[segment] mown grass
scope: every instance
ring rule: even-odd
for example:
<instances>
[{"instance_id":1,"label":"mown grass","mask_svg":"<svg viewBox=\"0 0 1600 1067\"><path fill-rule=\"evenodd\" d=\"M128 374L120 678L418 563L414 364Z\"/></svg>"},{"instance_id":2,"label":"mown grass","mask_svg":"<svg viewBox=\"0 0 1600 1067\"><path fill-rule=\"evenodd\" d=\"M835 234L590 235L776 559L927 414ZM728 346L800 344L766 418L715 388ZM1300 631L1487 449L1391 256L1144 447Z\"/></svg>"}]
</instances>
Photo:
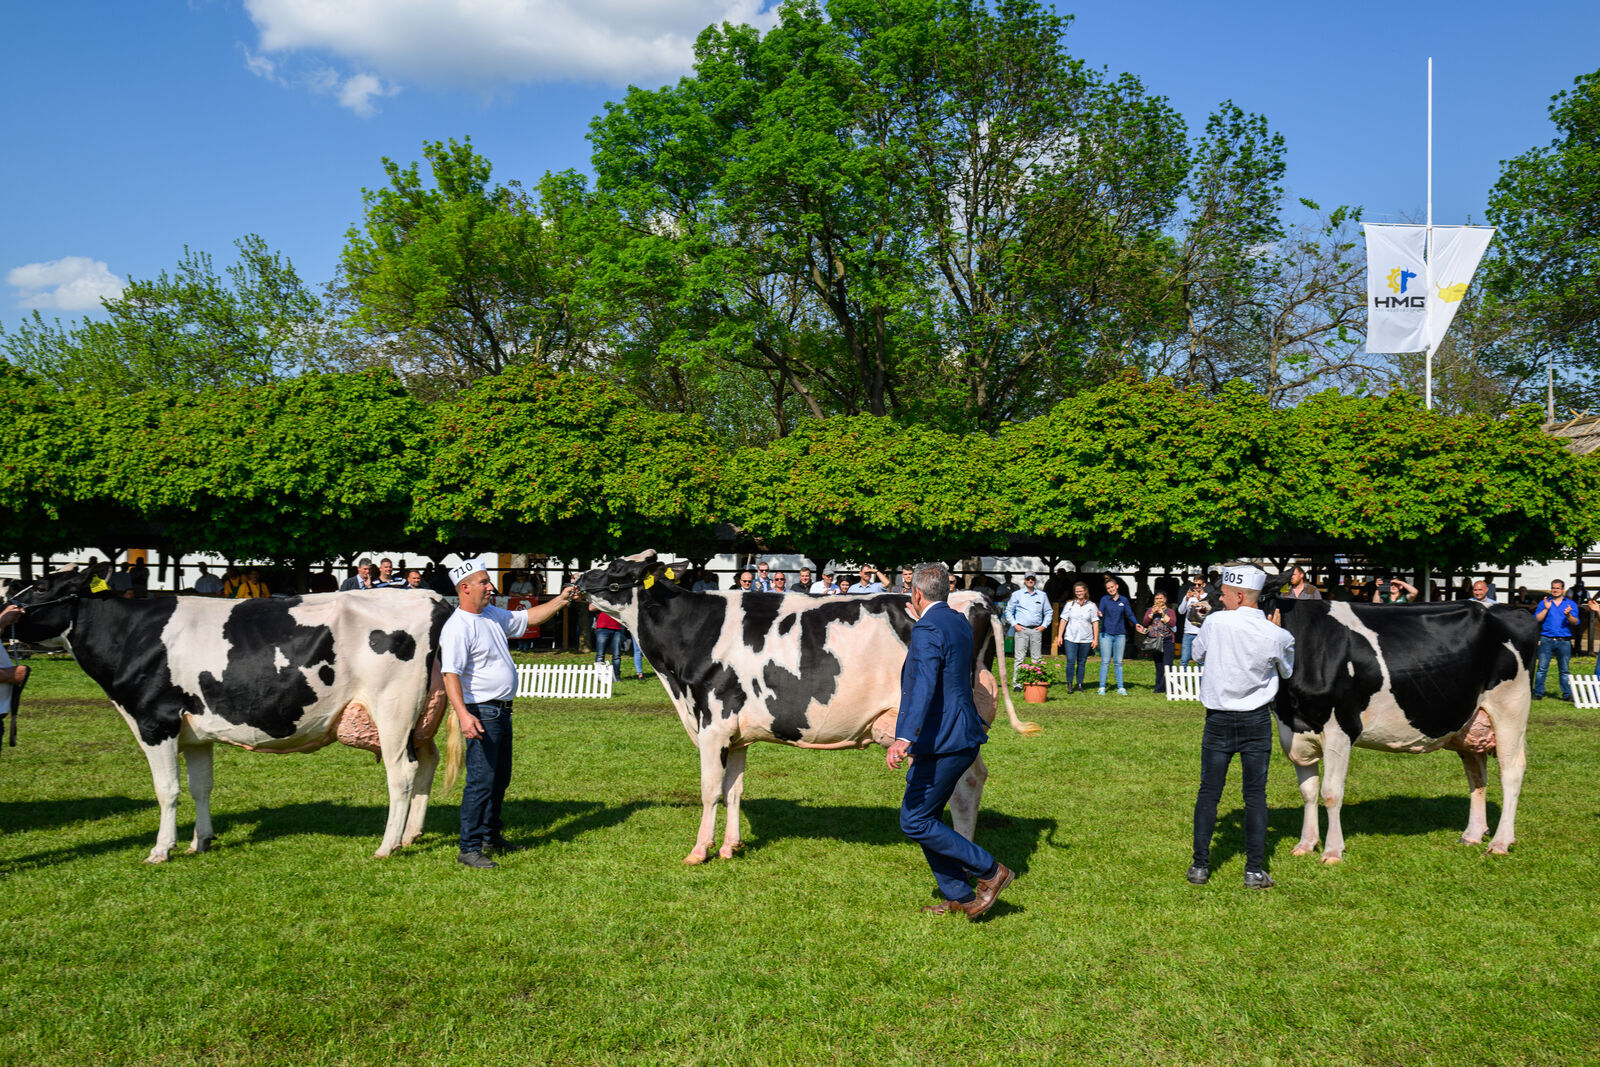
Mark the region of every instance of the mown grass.
<instances>
[{"instance_id":1,"label":"mown grass","mask_svg":"<svg viewBox=\"0 0 1600 1067\"><path fill-rule=\"evenodd\" d=\"M10 1063L706 1063L933 1062L1568 1063L1600 1060L1599 715L1548 701L1536 704L1516 851L1504 859L1456 843L1467 816L1463 774L1453 754L1413 757L1357 752L1345 807L1348 859L1336 868L1289 856L1301 819L1292 769L1275 754L1270 781L1270 865L1279 887L1262 894L1245 891L1236 767L1224 802L1211 886L1183 881L1198 764L1199 709L1151 696L1148 664L1131 666L1132 697L1062 696L1029 711L1046 729L1035 739L995 731L979 839L1021 874L985 922L921 917L933 884L919 853L896 830L901 777L884 769L880 751L829 753L760 746L751 752L742 858L683 869L698 817L696 756L656 682L624 680L612 702L525 702L518 713L516 773L507 806L512 838L531 847L486 873L454 864L457 791L436 796L425 840L390 861L374 860L386 795L371 756L339 748L291 758L218 751L214 803L219 848L153 868L140 865L157 831L149 774L124 724L70 662L46 662L27 693L20 746L0 755L0 1060Z\"/></svg>"}]
</instances>

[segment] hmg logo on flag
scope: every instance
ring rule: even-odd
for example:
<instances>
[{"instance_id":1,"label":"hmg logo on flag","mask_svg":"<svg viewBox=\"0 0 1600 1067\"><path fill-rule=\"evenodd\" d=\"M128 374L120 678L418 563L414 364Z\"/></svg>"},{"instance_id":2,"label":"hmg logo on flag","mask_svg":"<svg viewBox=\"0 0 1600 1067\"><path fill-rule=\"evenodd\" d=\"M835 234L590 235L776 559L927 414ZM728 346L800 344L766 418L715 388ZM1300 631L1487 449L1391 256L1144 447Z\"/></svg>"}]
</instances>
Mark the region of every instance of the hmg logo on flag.
<instances>
[{"instance_id":1,"label":"hmg logo on flag","mask_svg":"<svg viewBox=\"0 0 1600 1067\"><path fill-rule=\"evenodd\" d=\"M1407 290L1408 282L1417 277L1416 273L1406 270L1402 267L1396 266L1388 272L1387 283L1390 290L1397 294L1404 294Z\"/></svg>"}]
</instances>

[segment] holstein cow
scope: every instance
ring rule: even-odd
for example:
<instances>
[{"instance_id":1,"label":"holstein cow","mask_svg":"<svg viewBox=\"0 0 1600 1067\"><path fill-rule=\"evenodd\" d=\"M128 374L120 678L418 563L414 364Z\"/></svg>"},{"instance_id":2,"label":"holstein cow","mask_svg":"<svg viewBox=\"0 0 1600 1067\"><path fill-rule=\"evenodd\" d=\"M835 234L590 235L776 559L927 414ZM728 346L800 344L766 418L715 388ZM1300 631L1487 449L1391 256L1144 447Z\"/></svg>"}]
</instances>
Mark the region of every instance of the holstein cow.
<instances>
[{"instance_id":1,"label":"holstein cow","mask_svg":"<svg viewBox=\"0 0 1600 1067\"><path fill-rule=\"evenodd\" d=\"M730 858L741 845L739 812L747 747L758 740L818 749L862 748L892 742L900 695L900 674L910 637L909 597L896 594L821 597L757 592L693 593L664 578L651 550L583 574L577 586L593 603L624 622L659 675L684 726L699 748L703 813L696 844L683 862L696 865L710 858L719 795L728 808L721 857ZM988 599L980 593L957 592L949 604L966 615L973 628L976 645L974 696L985 720L992 723L997 705L995 679L982 665L998 647L1004 673L1001 626ZM981 754L950 800L953 827L971 840L987 772ZM1020 721L1008 694L1001 688L1012 727L1024 734L1038 732L1037 725Z\"/></svg>"},{"instance_id":2,"label":"holstein cow","mask_svg":"<svg viewBox=\"0 0 1600 1067\"><path fill-rule=\"evenodd\" d=\"M265 753L306 753L336 741L376 753L387 771L391 806L379 857L415 840L422 828L439 753L432 739L447 707L437 663L437 636L451 608L431 592L390 589L278 599L219 600L207 597L171 597L143 600L90 598L88 573L59 572L31 585L11 582L6 595L26 610L15 631L26 642L65 645L86 673L101 686L131 728L149 761L161 814L157 841L145 862L164 862L175 846L180 752L185 759L196 818L190 853L206 851L214 838L209 809L214 741ZM461 747L451 715L449 780L454 778Z\"/></svg>"},{"instance_id":3,"label":"holstein cow","mask_svg":"<svg viewBox=\"0 0 1600 1067\"><path fill-rule=\"evenodd\" d=\"M1504 607L1485 609L1473 602L1387 606L1265 597L1263 611L1281 610L1282 625L1295 636L1296 662L1293 675L1282 687L1276 702L1281 747L1295 766L1305 807L1302 834L1292 854L1305 856L1318 846L1318 788L1329 818L1322 862L1339 863L1345 847L1339 815L1352 746L1398 752L1458 751L1470 786L1470 815L1462 842L1477 844L1487 831L1486 774L1488 753L1498 756L1502 789L1502 812L1488 851L1505 854L1513 844L1515 815L1526 762L1525 735L1530 709L1530 672L1538 641L1537 625L1530 612Z\"/></svg>"}]
</instances>

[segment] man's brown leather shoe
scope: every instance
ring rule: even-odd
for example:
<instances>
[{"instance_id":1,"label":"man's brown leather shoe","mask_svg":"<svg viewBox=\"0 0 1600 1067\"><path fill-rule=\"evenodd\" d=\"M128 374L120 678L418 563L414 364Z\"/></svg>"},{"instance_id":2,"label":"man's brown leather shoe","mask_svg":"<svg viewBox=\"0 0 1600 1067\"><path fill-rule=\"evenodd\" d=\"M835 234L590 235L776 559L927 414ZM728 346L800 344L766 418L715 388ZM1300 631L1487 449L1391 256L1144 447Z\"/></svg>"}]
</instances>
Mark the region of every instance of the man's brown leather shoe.
<instances>
[{"instance_id":1,"label":"man's brown leather shoe","mask_svg":"<svg viewBox=\"0 0 1600 1067\"><path fill-rule=\"evenodd\" d=\"M974 887L975 895L973 900L965 904L957 904L971 920L980 917L992 907L1001 891L1013 881L1015 874L1001 862L992 878L979 880Z\"/></svg>"},{"instance_id":2,"label":"man's brown leather shoe","mask_svg":"<svg viewBox=\"0 0 1600 1067\"><path fill-rule=\"evenodd\" d=\"M954 901L944 900L939 903L923 906L921 910L924 914L937 915L943 915L953 913L964 913L964 905Z\"/></svg>"}]
</instances>

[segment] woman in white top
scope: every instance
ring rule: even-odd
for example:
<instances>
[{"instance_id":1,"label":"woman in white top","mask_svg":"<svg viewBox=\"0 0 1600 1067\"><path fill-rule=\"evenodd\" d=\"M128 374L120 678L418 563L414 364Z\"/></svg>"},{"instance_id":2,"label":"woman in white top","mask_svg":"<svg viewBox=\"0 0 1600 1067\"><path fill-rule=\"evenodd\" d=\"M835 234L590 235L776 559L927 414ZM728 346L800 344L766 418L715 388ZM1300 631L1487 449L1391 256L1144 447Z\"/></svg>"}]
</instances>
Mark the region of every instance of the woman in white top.
<instances>
[{"instance_id":1,"label":"woman in white top","mask_svg":"<svg viewBox=\"0 0 1600 1067\"><path fill-rule=\"evenodd\" d=\"M1089 653L1098 642L1099 608L1088 599L1087 584L1081 580L1074 583L1074 598L1063 607L1058 625L1057 641L1067 657L1066 672L1069 693L1082 690Z\"/></svg>"}]
</instances>

